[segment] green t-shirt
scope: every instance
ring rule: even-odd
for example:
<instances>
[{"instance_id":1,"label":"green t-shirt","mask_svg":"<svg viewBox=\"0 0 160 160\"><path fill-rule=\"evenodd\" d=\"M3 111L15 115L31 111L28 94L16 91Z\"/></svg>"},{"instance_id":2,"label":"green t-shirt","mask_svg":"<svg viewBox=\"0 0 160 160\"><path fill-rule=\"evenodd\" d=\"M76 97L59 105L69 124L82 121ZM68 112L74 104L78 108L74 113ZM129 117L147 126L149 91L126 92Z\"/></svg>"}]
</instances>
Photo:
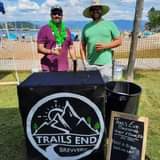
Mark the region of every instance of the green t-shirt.
<instances>
[{"instance_id":1,"label":"green t-shirt","mask_svg":"<svg viewBox=\"0 0 160 160\"><path fill-rule=\"evenodd\" d=\"M112 64L112 51L111 49L107 49L103 51L97 52L96 51L95 47L96 43L109 43L113 40L112 39L116 38L120 36L120 33L116 26L113 22L104 20L102 20L97 23L93 21L87 24L84 28L82 32L82 42L84 42L87 46L87 57L89 64L103 65L108 64Z\"/></svg>"}]
</instances>

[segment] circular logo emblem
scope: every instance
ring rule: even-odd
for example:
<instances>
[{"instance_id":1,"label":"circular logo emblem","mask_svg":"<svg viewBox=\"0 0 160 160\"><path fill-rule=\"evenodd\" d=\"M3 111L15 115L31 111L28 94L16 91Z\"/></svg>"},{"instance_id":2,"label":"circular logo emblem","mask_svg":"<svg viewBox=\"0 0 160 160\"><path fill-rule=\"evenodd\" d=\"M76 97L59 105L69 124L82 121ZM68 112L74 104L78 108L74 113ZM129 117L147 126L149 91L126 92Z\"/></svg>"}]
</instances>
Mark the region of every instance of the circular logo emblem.
<instances>
[{"instance_id":1,"label":"circular logo emblem","mask_svg":"<svg viewBox=\"0 0 160 160\"><path fill-rule=\"evenodd\" d=\"M87 156L100 147L102 140L104 132L104 123L102 115L97 105L87 98L81 95L70 93L62 92L64 93L58 93L45 97L37 102L31 109L27 117L27 125L26 129L28 138L31 143L35 149L39 152L45 157L50 160L76 160Z\"/></svg>"}]
</instances>

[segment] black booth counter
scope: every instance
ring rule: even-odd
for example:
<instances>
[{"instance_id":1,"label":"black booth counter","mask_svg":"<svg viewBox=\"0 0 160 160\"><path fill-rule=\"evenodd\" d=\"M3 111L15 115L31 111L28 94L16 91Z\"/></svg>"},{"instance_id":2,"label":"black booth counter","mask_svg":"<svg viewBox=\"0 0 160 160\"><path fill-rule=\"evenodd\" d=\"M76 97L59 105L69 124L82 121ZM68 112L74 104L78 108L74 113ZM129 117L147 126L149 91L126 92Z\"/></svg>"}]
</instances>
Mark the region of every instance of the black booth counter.
<instances>
[{"instance_id":1,"label":"black booth counter","mask_svg":"<svg viewBox=\"0 0 160 160\"><path fill-rule=\"evenodd\" d=\"M42 86L46 86L44 87L51 86L70 86L81 85L79 86L86 85L84 86L93 85L105 85L103 80L99 72L97 71L80 71L78 72L42 72L34 73L25 80L18 86L21 87L29 87L34 86L32 87Z\"/></svg>"},{"instance_id":2,"label":"black booth counter","mask_svg":"<svg viewBox=\"0 0 160 160\"><path fill-rule=\"evenodd\" d=\"M34 157L40 160L79 160L77 159L90 160L105 159L104 147L106 136L105 126L104 122L105 118L105 96L106 98L105 84L99 72L97 71L82 71L78 72L48 72L34 73L30 76L18 86L19 107L22 119L26 140L26 144L28 157Z\"/></svg>"}]
</instances>

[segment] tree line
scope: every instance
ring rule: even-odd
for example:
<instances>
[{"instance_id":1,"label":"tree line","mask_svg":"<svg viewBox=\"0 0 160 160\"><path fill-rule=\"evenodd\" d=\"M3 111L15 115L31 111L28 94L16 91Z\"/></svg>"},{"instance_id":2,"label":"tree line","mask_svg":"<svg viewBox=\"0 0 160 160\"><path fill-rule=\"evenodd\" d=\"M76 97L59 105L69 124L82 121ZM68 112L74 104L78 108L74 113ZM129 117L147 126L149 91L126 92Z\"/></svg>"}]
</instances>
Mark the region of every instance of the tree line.
<instances>
[{"instance_id":1,"label":"tree line","mask_svg":"<svg viewBox=\"0 0 160 160\"><path fill-rule=\"evenodd\" d=\"M23 22L17 21L19 22L15 21L17 22L7 22L7 25L8 29L18 29L16 28L20 29L22 28L25 29L37 29L38 27L38 25L36 25L30 22ZM1 22L0 25L0 29L4 29L5 27L5 23Z\"/></svg>"},{"instance_id":2,"label":"tree line","mask_svg":"<svg viewBox=\"0 0 160 160\"><path fill-rule=\"evenodd\" d=\"M145 27L147 30L159 32L160 30L160 10L156 10L153 6L148 12L148 21L145 25Z\"/></svg>"}]
</instances>

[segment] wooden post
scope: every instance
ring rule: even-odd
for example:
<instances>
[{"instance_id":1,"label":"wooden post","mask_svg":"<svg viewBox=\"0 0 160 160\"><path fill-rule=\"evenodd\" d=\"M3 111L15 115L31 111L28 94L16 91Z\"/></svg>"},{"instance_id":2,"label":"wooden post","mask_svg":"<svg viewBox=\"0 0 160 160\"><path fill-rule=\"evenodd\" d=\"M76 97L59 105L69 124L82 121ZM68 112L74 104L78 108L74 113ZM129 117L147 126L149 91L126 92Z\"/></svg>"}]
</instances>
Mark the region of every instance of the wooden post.
<instances>
[{"instance_id":1,"label":"wooden post","mask_svg":"<svg viewBox=\"0 0 160 160\"><path fill-rule=\"evenodd\" d=\"M137 0L136 3L136 9L135 13L134 24L133 31L131 35L132 35L130 50L128 65L127 70L127 80L132 81L133 81L134 77L134 68L136 57L137 44L138 40L138 34L140 30L140 23L142 15L144 3L144 0Z\"/></svg>"}]
</instances>

